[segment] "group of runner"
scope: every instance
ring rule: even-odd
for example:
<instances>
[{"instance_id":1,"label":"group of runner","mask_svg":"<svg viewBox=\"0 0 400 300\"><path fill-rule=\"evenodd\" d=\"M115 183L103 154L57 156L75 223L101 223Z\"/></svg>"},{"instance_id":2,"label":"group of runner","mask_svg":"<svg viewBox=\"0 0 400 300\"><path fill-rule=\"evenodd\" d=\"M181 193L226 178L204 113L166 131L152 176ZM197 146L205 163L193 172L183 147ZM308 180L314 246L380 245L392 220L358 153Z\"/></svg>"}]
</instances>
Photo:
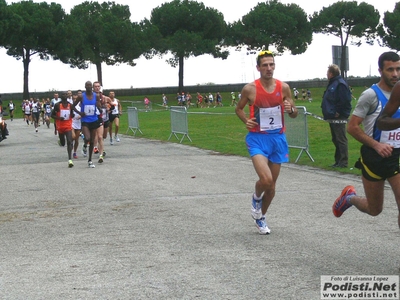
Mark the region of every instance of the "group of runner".
<instances>
[{"instance_id":1,"label":"group of runner","mask_svg":"<svg viewBox=\"0 0 400 300\"><path fill-rule=\"evenodd\" d=\"M43 98L41 102L36 98L31 98L28 100L23 100L21 106L24 118L24 122L28 123L26 125L34 124L35 130L37 132L40 125L40 121L42 121L44 126L45 122L48 128L50 126L50 122L51 106L49 98L45 99ZM10 107L10 115L14 108L14 103L12 111Z\"/></svg>"},{"instance_id":2,"label":"group of runner","mask_svg":"<svg viewBox=\"0 0 400 300\"><path fill-rule=\"evenodd\" d=\"M85 84L85 91L78 90L74 95L70 90L61 94L55 93L52 101L48 98L40 102L34 98L30 100L24 100L22 106L25 122L34 124L36 133L38 130L40 120L50 128L50 118L54 119L54 133L59 136L58 144L63 147L67 145L68 163L68 167L72 168L74 165L72 158L77 159L78 155L79 140L81 136L84 141L82 148L82 155L88 158L88 167L92 168L96 167L92 161L92 154L99 154L98 163L103 163L106 153L104 150L104 141L109 133L110 145L114 145L114 141L121 142L118 135L119 125L119 118L122 113L122 109L120 101L115 96L115 91L110 91L108 96L104 95L100 82L96 81L95 82L87 81ZM113 134L113 124L115 129Z\"/></svg>"},{"instance_id":3,"label":"group of runner","mask_svg":"<svg viewBox=\"0 0 400 300\"><path fill-rule=\"evenodd\" d=\"M215 95L215 96L211 93L206 94L202 95L201 93L197 92L196 100L197 98L196 106L202 108L213 106L214 108L218 106L223 106L222 99L222 95L218 91Z\"/></svg>"}]
</instances>

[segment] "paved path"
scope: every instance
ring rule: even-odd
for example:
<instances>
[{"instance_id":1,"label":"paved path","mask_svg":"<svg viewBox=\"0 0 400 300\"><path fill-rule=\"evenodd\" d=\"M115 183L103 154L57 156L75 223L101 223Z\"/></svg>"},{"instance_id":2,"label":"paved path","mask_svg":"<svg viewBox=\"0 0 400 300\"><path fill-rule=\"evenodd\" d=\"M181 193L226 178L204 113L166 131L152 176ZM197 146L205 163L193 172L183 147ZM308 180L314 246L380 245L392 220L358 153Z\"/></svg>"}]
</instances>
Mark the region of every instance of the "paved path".
<instances>
[{"instance_id":1,"label":"paved path","mask_svg":"<svg viewBox=\"0 0 400 300\"><path fill-rule=\"evenodd\" d=\"M248 158L228 156L183 145L122 136L121 141L113 146L106 145L107 156L105 162L89 170L85 159L80 156L72 169L67 168L66 149L58 146L52 129L40 127L38 134L19 119L9 123L10 135L8 139L0 143L0 169L1 177L0 206L0 299L273 299L320 299L320 275L399 275L399 229L397 223L397 208L391 191L387 189L384 212L375 218L363 214L352 208L339 219L332 216L331 204L346 184L354 184L357 190L362 191L362 185L358 177L288 164L284 165L277 186L277 194L267 217L272 233L268 236L259 235L250 216L250 199L256 177L251 162Z\"/></svg>"}]
</instances>

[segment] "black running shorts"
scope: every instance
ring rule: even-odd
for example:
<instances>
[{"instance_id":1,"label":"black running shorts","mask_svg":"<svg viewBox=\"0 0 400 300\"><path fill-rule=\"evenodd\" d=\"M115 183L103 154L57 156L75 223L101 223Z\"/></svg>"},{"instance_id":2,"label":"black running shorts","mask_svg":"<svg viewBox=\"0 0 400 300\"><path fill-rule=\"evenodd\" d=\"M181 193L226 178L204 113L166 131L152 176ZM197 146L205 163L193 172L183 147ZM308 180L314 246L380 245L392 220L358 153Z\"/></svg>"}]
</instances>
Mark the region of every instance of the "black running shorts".
<instances>
[{"instance_id":1,"label":"black running shorts","mask_svg":"<svg viewBox=\"0 0 400 300\"><path fill-rule=\"evenodd\" d=\"M398 174L399 172L399 151L394 150L393 154L390 157L384 158L381 156L372 148L362 145L360 151L361 156L357 162L355 163L355 167L361 170L364 177L365 178L370 181L378 181L385 180Z\"/></svg>"},{"instance_id":2,"label":"black running shorts","mask_svg":"<svg viewBox=\"0 0 400 300\"><path fill-rule=\"evenodd\" d=\"M81 126L83 127L87 127L90 130L96 129L100 127L101 125L99 121L100 120L97 120L93 122L82 122Z\"/></svg>"}]
</instances>

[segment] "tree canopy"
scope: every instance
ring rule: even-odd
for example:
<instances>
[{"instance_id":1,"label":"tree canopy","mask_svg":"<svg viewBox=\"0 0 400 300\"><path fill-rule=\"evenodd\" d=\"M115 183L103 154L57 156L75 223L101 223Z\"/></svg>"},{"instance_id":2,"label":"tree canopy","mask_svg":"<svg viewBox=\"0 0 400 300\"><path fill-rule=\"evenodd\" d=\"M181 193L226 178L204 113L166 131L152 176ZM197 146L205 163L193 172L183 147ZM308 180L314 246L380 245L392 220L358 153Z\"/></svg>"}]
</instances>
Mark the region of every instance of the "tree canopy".
<instances>
[{"instance_id":1,"label":"tree canopy","mask_svg":"<svg viewBox=\"0 0 400 300\"><path fill-rule=\"evenodd\" d=\"M29 72L29 66L32 56L37 54L42 60L47 60L51 57L57 58L57 49L62 48L63 43L62 38L64 36L62 24L65 16L65 12L59 4L53 3L49 4L45 2L37 3L30 1L15 2L8 6L11 14L7 20L14 26L8 26L6 37L4 39L3 45L7 50L7 54L14 57L18 60L22 59L24 70L23 95L25 99L29 97L29 86L28 82Z\"/></svg>"},{"instance_id":2,"label":"tree canopy","mask_svg":"<svg viewBox=\"0 0 400 300\"><path fill-rule=\"evenodd\" d=\"M173 67L179 67L178 79L179 83L179 92L183 90L184 59L209 53L215 58L227 59L230 47L245 48L252 50L268 49L280 53L287 51L294 55L304 53L312 41L312 32L334 35L340 38L342 49L342 58L346 56L345 46L349 43L360 46L363 42L373 44L379 34L382 40L382 45L395 49L400 49L400 6L398 2L393 12L386 12L383 24L379 24L380 14L374 7L364 2L359 4L355 1L339 1L308 17L302 8L295 4L283 4L277 0L269 0L259 3L239 20L230 24L226 23L222 13L195 0L174 0L166 2L152 10L150 19L144 19L140 23L131 22L129 6L108 2L86 1L74 7L67 15L59 4L42 2L37 4L31 0L25 0L7 5L6 0L0 0L0 46L6 48L7 54L23 61L24 73L24 99L29 97L28 77L29 73L29 64L33 55L37 55L41 60L58 59L74 68L86 69L90 63L96 65L98 79L103 85L102 64L113 65L124 63L134 66L136 59L143 55L149 59L157 55L171 57L166 60ZM346 59L343 59L340 66L343 72Z\"/></svg>"},{"instance_id":3,"label":"tree canopy","mask_svg":"<svg viewBox=\"0 0 400 300\"><path fill-rule=\"evenodd\" d=\"M125 5L115 4L115 2L104 2L102 3L86 1L79 5L73 7L66 21L66 26L68 42L69 46L60 54L62 61L68 63L73 67L84 69L88 68L88 63L93 63L97 69L98 80L103 85L102 72L102 63L109 65L117 65L121 63L126 63L133 66L135 65L134 60L138 58L142 53L142 49L139 41L143 38L139 24L130 22L130 15L129 6Z\"/></svg>"},{"instance_id":4,"label":"tree canopy","mask_svg":"<svg viewBox=\"0 0 400 300\"><path fill-rule=\"evenodd\" d=\"M5 0L0 0L0 44L1 46L4 42L5 37L6 38L8 30L9 25L11 21L11 13L9 9Z\"/></svg>"},{"instance_id":5,"label":"tree canopy","mask_svg":"<svg viewBox=\"0 0 400 300\"><path fill-rule=\"evenodd\" d=\"M395 50L398 51L400 50L400 2L397 2L392 13L388 11L384 13L383 24L380 25L378 31L380 36L382 40L382 45Z\"/></svg>"},{"instance_id":6,"label":"tree canopy","mask_svg":"<svg viewBox=\"0 0 400 300\"><path fill-rule=\"evenodd\" d=\"M343 75L345 71L346 61L346 47L350 38L355 38L352 44L359 46L362 44L362 40L365 40L369 44L373 44L376 37L380 16L379 11L369 4L362 2L359 4L355 1L339 1L327 7L325 7L319 12L314 13L311 19L313 30L316 33L330 34L340 38L340 43L342 50L340 67Z\"/></svg>"},{"instance_id":7,"label":"tree canopy","mask_svg":"<svg viewBox=\"0 0 400 300\"><path fill-rule=\"evenodd\" d=\"M205 54L210 54L214 56L212 57L226 59L229 51L223 50L223 41L227 26L221 13L214 9L207 7L201 2L186 0L174 0L153 9L150 18L150 23L153 27L153 35L159 35L161 40L153 46L154 53L162 56L170 52L174 57L166 61L173 67L179 66L179 90L183 91L183 81L184 59ZM154 27L157 29L155 32Z\"/></svg>"},{"instance_id":8,"label":"tree canopy","mask_svg":"<svg viewBox=\"0 0 400 300\"><path fill-rule=\"evenodd\" d=\"M242 19L230 24L230 28L228 36L229 44L239 47L237 48L246 47L253 50L269 49L271 45L275 46L276 50L281 53L289 49L292 54L300 54L305 52L312 39L312 30L306 14L302 8L295 4L283 4L275 0L271 0L257 5L247 14L242 17Z\"/></svg>"}]
</instances>

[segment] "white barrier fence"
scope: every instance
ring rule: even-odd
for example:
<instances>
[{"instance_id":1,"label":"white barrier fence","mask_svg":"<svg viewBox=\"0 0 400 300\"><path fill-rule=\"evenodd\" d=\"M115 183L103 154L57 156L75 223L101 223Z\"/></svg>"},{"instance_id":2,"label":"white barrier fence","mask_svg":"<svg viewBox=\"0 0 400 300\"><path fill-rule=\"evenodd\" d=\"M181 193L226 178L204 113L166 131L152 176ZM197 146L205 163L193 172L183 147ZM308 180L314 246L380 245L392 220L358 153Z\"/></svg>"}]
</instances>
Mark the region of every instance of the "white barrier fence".
<instances>
[{"instance_id":1,"label":"white barrier fence","mask_svg":"<svg viewBox=\"0 0 400 300\"><path fill-rule=\"evenodd\" d=\"M128 119L128 128L126 133L130 130L132 131L135 136L136 134L137 130L138 131L143 135L142 131L140 129L139 124L138 113L138 109L135 107L127 107Z\"/></svg>"},{"instance_id":2,"label":"white barrier fence","mask_svg":"<svg viewBox=\"0 0 400 300\"><path fill-rule=\"evenodd\" d=\"M188 128L188 122L187 111L186 107L182 106L171 106L170 108L171 124L171 133L168 139L169 141L173 134L179 141L177 134L182 134L180 141L181 144L184 139L186 137L188 138L191 143L192 141L189 135Z\"/></svg>"},{"instance_id":3,"label":"white barrier fence","mask_svg":"<svg viewBox=\"0 0 400 300\"><path fill-rule=\"evenodd\" d=\"M287 140L290 148L295 148L301 150L298 156L294 162L297 163L304 151L306 153L312 162L315 162L311 155L309 151L308 128L306 107L302 106L296 106L299 115L295 118L290 118L289 116L285 116L286 134Z\"/></svg>"}]
</instances>

